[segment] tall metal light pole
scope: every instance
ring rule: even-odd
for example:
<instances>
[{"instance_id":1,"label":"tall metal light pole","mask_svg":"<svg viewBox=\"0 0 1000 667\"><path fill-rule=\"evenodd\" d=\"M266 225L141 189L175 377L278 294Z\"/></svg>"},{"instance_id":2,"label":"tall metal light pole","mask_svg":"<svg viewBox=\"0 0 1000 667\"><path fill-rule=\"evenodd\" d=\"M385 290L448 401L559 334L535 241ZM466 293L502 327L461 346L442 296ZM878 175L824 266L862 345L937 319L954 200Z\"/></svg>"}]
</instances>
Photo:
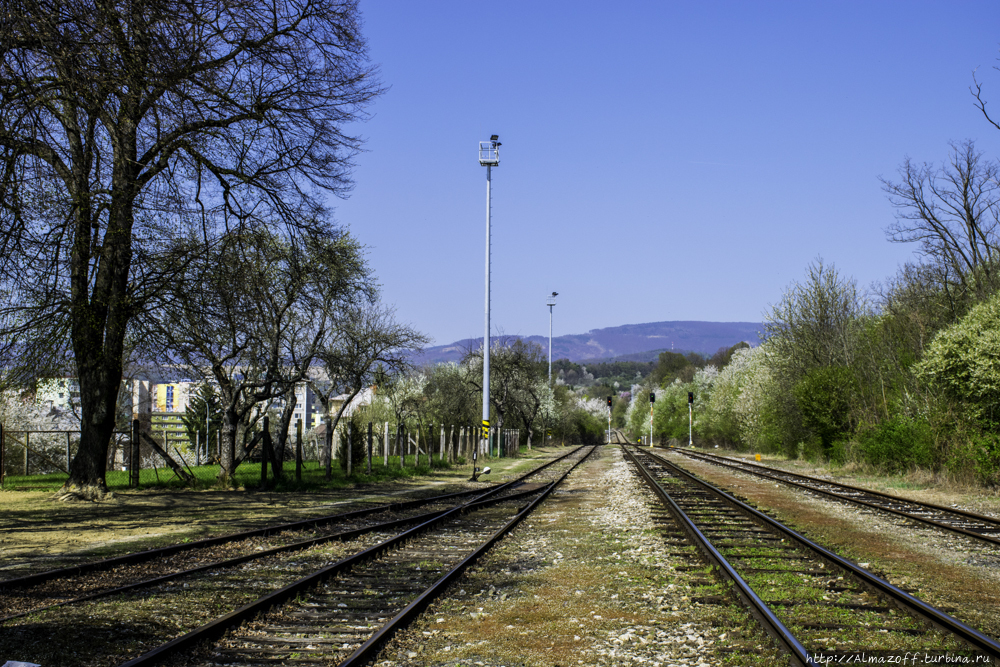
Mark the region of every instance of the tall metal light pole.
<instances>
[{"instance_id":1,"label":"tall metal light pole","mask_svg":"<svg viewBox=\"0 0 1000 667\"><path fill-rule=\"evenodd\" d=\"M490 382L490 282L491 236L491 167L499 165L499 148L501 144L498 140L498 135L494 134L489 141L479 141L479 164L487 168L486 250L485 261L485 329L483 351L482 424L483 436L489 446Z\"/></svg>"},{"instance_id":2,"label":"tall metal light pole","mask_svg":"<svg viewBox=\"0 0 1000 667\"><path fill-rule=\"evenodd\" d=\"M548 381L551 388L552 383L552 318L553 308L556 304L555 299L559 294L556 292L552 292L548 298L546 303L550 310L549 348L548 353Z\"/></svg>"}]
</instances>

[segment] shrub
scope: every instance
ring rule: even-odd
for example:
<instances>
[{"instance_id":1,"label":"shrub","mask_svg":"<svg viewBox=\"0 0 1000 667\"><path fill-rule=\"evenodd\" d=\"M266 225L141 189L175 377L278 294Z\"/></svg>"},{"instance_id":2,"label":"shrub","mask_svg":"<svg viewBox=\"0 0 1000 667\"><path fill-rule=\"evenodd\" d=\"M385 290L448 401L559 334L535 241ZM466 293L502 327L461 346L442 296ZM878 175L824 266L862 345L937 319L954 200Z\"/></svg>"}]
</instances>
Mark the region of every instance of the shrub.
<instances>
[{"instance_id":1,"label":"shrub","mask_svg":"<svg viewBox=\"0 0 1000 667\"><path fill-rule=\"evenodd\" d=\"M974 477L979 483L989 486L995 486L1000 484L1000 437L992 433L979 433L970 435L952 447L946 465L951 472L959 474L971 472Z\"/></svg>"},{"instance_id":2,"label":"shrub","mask_svg":"<svg viewBox=\"0 0 1000 667\"><path fill-rule=\"evenodd\" d=\"M925 420L899 416L882 422L872 429L859 435L858 440L858 454L865 462L885 471L901 471L913 467L932 467L934 463L934 441L932 429Z\"/></svg>"},{"instance_id":3,"label":"shrub","mask_svg":"<svg viewBox=\"0 0 1000 667\"><path fill-rule=\"evenodd\" d=\"M578 443L587 445L596 444L603 442L606 427L606 423L588 412L581 409L574 412L571 417L572 423L572 428L575 436L574 440L574 444Z\"/></svg>"},{"instance_id":4,"label":"shrub","mask_svg":"<svg viewBox=\"0 0 1000 667\"><path fill-rule=\"evenodd\" d=\"M973 308L961 320L938 333L931 343L924 357L915 367L917 374L933 388L942 391L950 398L965 407L969 416L976 420L1000 421L1000 411L996 410L1000 402L1000 356L996 353L1000 346L1000 293Z\"/></svg>"},{"instance_id":5,"label":"shrub","mask_svg":"<svg viewBox=\"0 0 1000 667\"><path fill-rule=\"evenodd\" d=\"M825 457L830 458L834 443L850 430L850 399L854 383L854 376L849 368L841 366L831 366L812 369L796 384L793 391L797 405L802 416L803 425L820 440Z\"/></svg>"}]
</instances>

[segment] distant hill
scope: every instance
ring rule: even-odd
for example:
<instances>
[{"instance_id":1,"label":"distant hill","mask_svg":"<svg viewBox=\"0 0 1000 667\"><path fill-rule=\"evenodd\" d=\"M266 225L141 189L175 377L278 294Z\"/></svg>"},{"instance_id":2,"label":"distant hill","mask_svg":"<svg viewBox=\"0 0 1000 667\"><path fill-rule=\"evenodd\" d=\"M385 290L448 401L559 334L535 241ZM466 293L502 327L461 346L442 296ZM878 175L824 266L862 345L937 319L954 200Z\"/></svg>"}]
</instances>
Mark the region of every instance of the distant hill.
<instances>
[{"instance_id":1,"label":"distant hill","mask_svg":"<svg viewBox=\"0 0 1000 667\"><path fill-rule=\"evenodd\" d=\"M587 333L553 337L553 359L566 358L575 362L623 358L636 361L653 360L661 351L668 350L713 354L721 347L729 347L743 340L755 346L759 341L758 333L763 328L761 323L735 322L672 321L625 325L593 330ZM430 347L413 359L418 364L432 364L450 361L459 361L468 347L478 345L480 340L466 339L446 345ZM548 337L535 335L521 338L541 344L547 353Z\"/></svg>"}]
</instances>

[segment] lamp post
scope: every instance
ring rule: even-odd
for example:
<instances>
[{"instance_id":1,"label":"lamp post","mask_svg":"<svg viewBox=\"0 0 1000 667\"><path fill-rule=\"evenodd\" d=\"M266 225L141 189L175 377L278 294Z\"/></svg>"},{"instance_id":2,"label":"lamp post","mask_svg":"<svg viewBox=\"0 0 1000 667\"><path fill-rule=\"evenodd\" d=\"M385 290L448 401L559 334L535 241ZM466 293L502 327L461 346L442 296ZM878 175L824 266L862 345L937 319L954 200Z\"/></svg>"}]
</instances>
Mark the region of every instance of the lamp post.
<instances>
[{"instance_id":1,"label":"lamp post","mask_svg":"<svg viewBox=\"0 0 1000 667\"><path fill-rule=\"evenodd\" d=\"M485 327L483 353L482 424L483 435L489 446L490 372L490 282L491 236L491 167L499 165L499 148L501 144L498 140L498 135L494 134L489 141L479 141L479 164L487 168L486 250L485 259Z\"/></svg>"},{"instance_id":2,"label":"lamp post","mask_svg":"<svg viewBox=\"0 0 1000 667\"><path fill-rule=\"evenodd\" d=\"M553 308L556 304L555 299L558 295L558 293L553 291L546 301L550 311L549 343L548 358L548 381L551 388L552 382L552 320Z\"/></svg>"}]
</instances>

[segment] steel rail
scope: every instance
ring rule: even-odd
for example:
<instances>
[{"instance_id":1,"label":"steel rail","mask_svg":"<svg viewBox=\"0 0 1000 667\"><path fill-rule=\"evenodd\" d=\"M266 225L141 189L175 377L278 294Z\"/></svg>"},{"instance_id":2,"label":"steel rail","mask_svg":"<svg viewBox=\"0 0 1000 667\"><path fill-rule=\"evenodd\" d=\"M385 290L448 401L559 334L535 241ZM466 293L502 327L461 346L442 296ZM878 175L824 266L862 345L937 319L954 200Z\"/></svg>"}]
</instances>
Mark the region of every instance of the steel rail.
<instances>
[{"instance_id":1,"label":"steel rail","mask_svg":"<svg viewBox=\"0 0 1000 667\"><path fill-rule=\"evenodd\" d=\"M805 648L784 624L698 528L680 507L655 479L646 467L630 450L628 446L622 446L622 451L631 459L640 475L654 493L668 509L692 541L706 557L711 565L733 584L738 595L745 605L766 631L777 643L780 650L789 655L796 665L804 667L818 667Z\"/></svg>"},{"instance_id":2,"label":"steel rail","mask_svg":"<svg viewBox=\"0 0 1000 667\"><path fill-rule=\"evenodd\" d=\"M930 503L919 502L864 488L816 478L791 472L779 471L777 475L769 474L766 470L774 471L774 469L747 462L735 463L723 458L697 452L690 452L677 447L672 450L715 465L719 465L787 484L802 489L844 501L887 512L939 528L991 543L1000 546L1000 538L995 537L899 510L856 498L851 497L784 478L783 475L809 480L815 483L844 488L861 493L868 494L899 503L908 503L915 506L928 508L940 512L958 515L996 526L1000 531L1000 523L997 519L962 510L950 508ZM757 470L746 470L748 466Z\"/></svg>"},{"instance_id":3,"label":"steel rail","mask_svg":"<svg viewBox=\"0 0 1000 667\"><path fill-rule=\"evenodd\" d=\"M532 513L567 476L597 449L594 445L590 451L561 476L550 484L539 496L525 507L474 551L433 584L382 627L349 657L340 663L338 667L359 667L367 664L376 658L383 645L398 632L408 626L428 605L445 591L447 587L526 517Z\"/></svg>"},{"instance_id":4,"label":"steel rail","mask_svg":"<svg viewBox=\"0 0 1000 667\"><path fill-rule=\"evenodd\" d=\"M939 629L957 636L973 648L983 652L995 659L1000 659L1000 643L904 591L854 563L824 548L774 519L687 471L659 455L651 452L644 452L679 475L689 480L739 508L751 517L779 532L830 562L847 571L864 585L888 598L908 612L921 618Z\"/></svg>"},{"instance_id":5,"label":"steel rail","mask_svg":"<svg viewBox=\"0 0 1000 667\"><path fill-rule=\"evenodd\" d=\"M392 503L338 514L286 523L220 536L146 550L0 581L0 590L19 588L35 585L59 578L68 577L111 569L125 565L133 565L157 558L169 556L186 551L214 546L256 537L266 537L284 532L307 529L344 521L348 521L383 512L396 512L439 502L447 502L454 499L469 496L487 497L491 493L499 493L513 485L521 482L578 451L579 447L566 454L532 470L513 481L488 487L485 493L482 489L473 489L421 499Z\"/></svg>"},{"instance_id":6,"label":"steel rail","mask_svg":"<svg viewBox=\"0 0 1000 667\"><path fill-rule=\"evenodd\" d=\"M138 657L121 664L120 667L143 667L156 664L203 641L217 639L229 629L295 597L299 594L334 576L348 571L354 567L377 558L391 549L400 546L410 539L433 528L449 518L469 511L474 507L478 509L510 500L508 496L496 497L501 489L496 488L488 492L489 498L480 498L445 511L429 520L373 546L356 553L259 598L244 606L163 644ZM578 448L564 456L554 460L535 470L532 474L577 452ZM553 483L542 488L549 490ZM506 487L520 480L502 485Z\"/></svg>"}]
</instances>

